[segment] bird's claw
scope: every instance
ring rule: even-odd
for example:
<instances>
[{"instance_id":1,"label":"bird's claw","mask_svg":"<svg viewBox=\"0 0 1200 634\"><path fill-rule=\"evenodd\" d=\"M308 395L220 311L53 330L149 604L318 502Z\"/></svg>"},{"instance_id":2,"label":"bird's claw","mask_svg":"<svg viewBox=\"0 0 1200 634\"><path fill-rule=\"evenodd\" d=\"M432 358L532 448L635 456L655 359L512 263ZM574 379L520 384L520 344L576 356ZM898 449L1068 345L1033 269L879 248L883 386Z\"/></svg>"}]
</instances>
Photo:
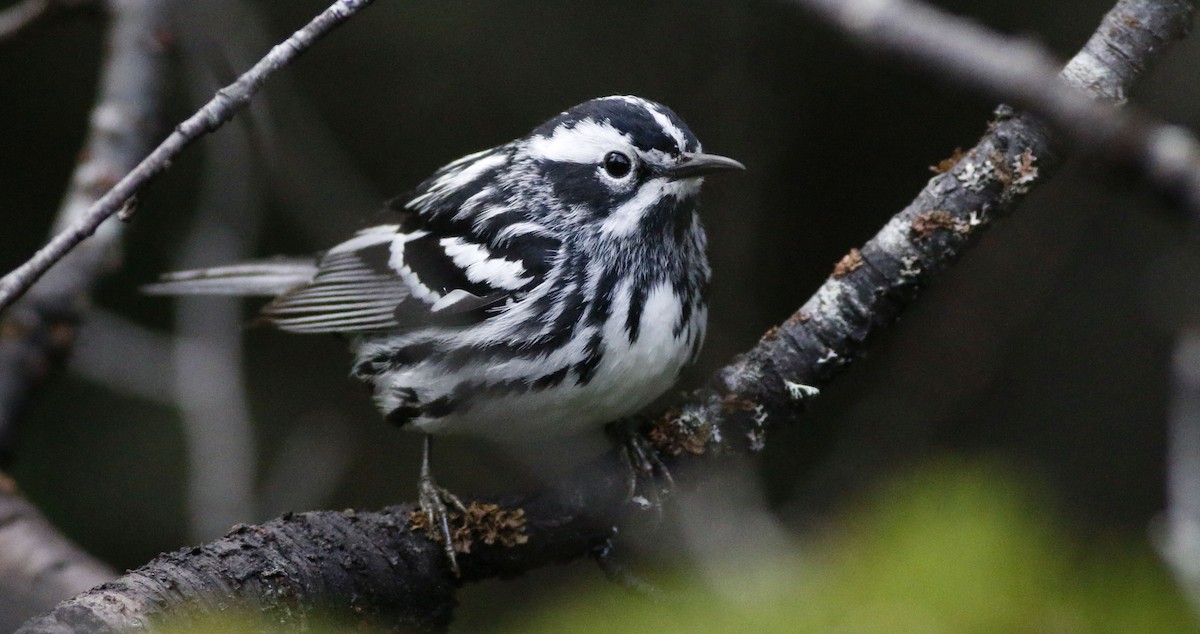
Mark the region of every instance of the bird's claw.
<instances>
[{"instance_id":1,"label":"bird's claw","mask_svg":"<svg viewBox=\"0 0 1200 634\"><path fill-rule=\"evenodd\" d=\"M642 510L652 509L661 514L663 499L675 489L675 483L670 471L646 438L639 430L639 421L635 419L626 419L612 424L609 429L610 433L620 445L622 457L628 468L628 500Z\"/></svg>"},{"instance_id":2,"label":"bird's claw","mask_svg":"<svg viewBox=\"0 0 1200 634\"><path fill-rule=\"evenodd\" d=\"M444 551L452 571L456 577L460 575L460 570L457 562L453 538L450 529L450 507L465 517L468 510L457 496L439 485L430 477L423 475L419 481L419 505L427 520L427 530L434 539L442 542Z\"/></svg>"}]
</instances>

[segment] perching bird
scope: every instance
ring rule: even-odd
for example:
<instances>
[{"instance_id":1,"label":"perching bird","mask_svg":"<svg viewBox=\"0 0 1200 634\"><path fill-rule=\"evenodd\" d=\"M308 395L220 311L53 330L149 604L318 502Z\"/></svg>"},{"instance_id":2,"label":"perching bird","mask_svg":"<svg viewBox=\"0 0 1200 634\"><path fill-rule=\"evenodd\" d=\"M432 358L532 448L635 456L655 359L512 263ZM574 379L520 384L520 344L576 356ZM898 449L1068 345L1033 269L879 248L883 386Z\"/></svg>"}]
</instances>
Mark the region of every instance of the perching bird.
<instances>
[{"instance_id":1,"label":"perching bird","mask_svg":"<svg viewBox=\"0 0 1200 634\"><path fill-rule=\"evenodd\" d=\"M452 567L458 571L448 529L446 504L462 507L457 498L435 484L429 469L429 433L457 433L528 442L594 428L636 412L672 386L683 367L695 360L704 338L710 270L705 252L706 238L697 214L697 198L704 175L745 168L738 161L702 152L698 139L673 110L632 95L589 100L536 127L528 136L451 162L421 184L411 199L389 204L399 212L394 223L367 228L315 258L258 262L168 274L147 289L153 293L275 296L260 314L263 320L289 332L350 334L356 358L353 375L373 385L376 404L390 422L425 433L419 500L431 527L438 527Z\"/></svg>"}]
</instances>

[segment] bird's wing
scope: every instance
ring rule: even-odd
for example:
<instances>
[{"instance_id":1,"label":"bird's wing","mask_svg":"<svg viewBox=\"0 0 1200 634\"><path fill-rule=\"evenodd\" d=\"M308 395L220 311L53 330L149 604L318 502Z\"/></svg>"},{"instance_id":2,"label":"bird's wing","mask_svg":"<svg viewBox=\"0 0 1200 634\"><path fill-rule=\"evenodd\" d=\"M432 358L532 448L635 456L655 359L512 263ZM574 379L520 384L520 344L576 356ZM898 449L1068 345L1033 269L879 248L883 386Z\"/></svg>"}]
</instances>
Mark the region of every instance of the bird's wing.
<instances>
[{"instance_id":1,"label":"bird's wing","mask_svg":"<svg viewBox=\"0 0 1200 634\"><path fill-rule=\"evenodd\" d=\"M364 230L327 252L318 260L316 272L308 282L279 296L261 310L261 319L287 331L307 333L330 332L366 332L392 329L398 326L394 314L396 307L407 299L410 292L395 273L388 268L388 250L397 233L398 225L382 225Z\"/></svg>"},{"instance_id":2,"label":"bird's wing","mask_svg":"<svg viewBox=\"0 0 1200 634\"><path fill-rule=\"evenodd\" d=\"M460 325L478 322L494 313L495 309L543 280L542 268L527 267L524 260L507 248L496 250L470 233L446 235L392 224L367 229L327 252L318 262L317 271L310 282L281 295L261 310L263 320L287 331L311 333L320 332L362 333L401 330L423 325ZM544 263L551 255L543 250L537 260Z\"/></svg>"},{"instance_id":3,"label":"bird's wing","mask_svg":"<svg viewBox=\"0 0 1200 634\"><path fill-rule=\"evenodd\" d=\"M438 170L405 201L399 199L388 204L403 214L400 223L367 229L325 253L311 282L282 295L264 309L263 318L285 330L300 332L364 332L398 330L422 325L475 323L497 312L493 310L542 282L562 244L551 232L525 214L527 201L515 200L503 177L515 148L510 144L463 157Z\"/></svg>"}]
</instances>

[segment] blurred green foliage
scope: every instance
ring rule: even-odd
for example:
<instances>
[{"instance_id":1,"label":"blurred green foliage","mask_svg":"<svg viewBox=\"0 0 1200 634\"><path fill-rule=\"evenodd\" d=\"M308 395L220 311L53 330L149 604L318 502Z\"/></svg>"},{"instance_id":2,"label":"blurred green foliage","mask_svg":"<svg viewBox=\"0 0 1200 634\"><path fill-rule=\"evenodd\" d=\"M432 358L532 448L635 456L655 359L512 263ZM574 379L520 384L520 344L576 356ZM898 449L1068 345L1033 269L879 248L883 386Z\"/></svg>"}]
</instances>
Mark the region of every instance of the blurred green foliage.
<instances>
[{"instance_id":1,"label":"blurred green foliage","mask_svg":"<svg viewBox=\"0 0 1200 634\"><path fill-rule=\"evenodd\" d=\"M1180 633L1200 630L1166 570L1144 543L1116 540L1072 541L1035 486L995 466L943 461L887 482L819 534L795 541L791 552L761 552L758 557L728 562L725 569L681 570L666 574L661 600L653 600L602 580L559 588L543 600L488 624L472 622L458 631L535 632L654 632L774 632L935 633L939 632ZM218 632L296 627L225 615L214 621L177 626L176 632ZM320 618L308 623L311 631L361 631L357 626L341 626Z\"/></svg>"},{"instance_id":2,"label":"blurred green foliage","mask_svg":"<svg viewBox=\"0 0 1200 634\"><path fill-rule=\"evenodd\" d=\"M570 591L556 607L509 625L509 632L1046 632L1177 632L1200 631L1167 572L1144 544L1116 542L1102 544L1073 542L1033 488L1001 469L955 464L937 464L882 486L820 536L800 541L791 553L763 553L759 560L738 561L721 577L680 576L680 590L669 592L664 602L651 602L610 586Z\"/></svg>"}]
</instances>

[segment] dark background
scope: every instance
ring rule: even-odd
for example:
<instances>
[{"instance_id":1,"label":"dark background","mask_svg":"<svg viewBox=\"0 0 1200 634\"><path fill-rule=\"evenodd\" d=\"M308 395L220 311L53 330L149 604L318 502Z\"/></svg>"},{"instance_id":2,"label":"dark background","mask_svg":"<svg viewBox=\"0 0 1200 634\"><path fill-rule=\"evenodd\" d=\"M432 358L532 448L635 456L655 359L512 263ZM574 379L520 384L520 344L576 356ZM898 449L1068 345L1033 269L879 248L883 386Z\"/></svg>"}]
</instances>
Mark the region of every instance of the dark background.
<instances>
[{"instance_id":1,"label":"dark background","mask_svg":"<svg viewBox=\"0 0 1200 634\"><path fill-rule=\"evenodd\" d=\"M386 198L402 193L454 157L518 137L561 109L595 96L628 92L661 101L679 112L711 151L738 158L750 168L744 175L711 180L702 199L715 275L708 341L701 362L680 387L693 387L803 303L848 249L861 244L916 194L937 162L979 137L995 103L880 57L861 54L783 2L635 1L596 2L380 0L269 83L255 113L194 148L148 191L127 236L125 267L104 283L96 300L106 323L86 332L75 368L40 392L24 423L14 475L33 500L84 547L123 570L165 551L221 534L187 519L188 442L171 395L172 358L124 345L111 328L133 328L136 340L163 343L173 327L173 302L139 294L136 287L176 265L199 219L238 238L243 257L317 251L363 225ZM1187 261L1186 227L1149 199L1091 165L1073 163L992 231L792 427L771 436L759 469L769 503L789 528L800 531L881 476L945 453L1000 462L1040 484L1074 533L1143 539L1164 504L1164 449L1171 345L1196 268ZM263 520L290 508L377 507L414 497L419 443L379 421L363 388L348 379L349 356L340 341L245 329L242 363L216 384L246 385L253 461L235 466L252 474L260 497L245 516L213 518L219 526ZM0 48L0 265L10 270L43 242L84 133L102 47L103 21L92 17L58 20ZM190 113L212 77L224 82L325 6L320 0L197 3L178 38L167 126ZM1033 36L1065 59L1086 41L1110 1L970 2L937 3L1005 32ZM1138 106L1169 120L1200 128L1200 43L1193 38L1175 49L1134 94ZM462 439L439 444L438 473L448 487L472 494L521 487L525 467L497 464L490 449ZM528 585L597 574L582 565L535 575ZM197 200L247 200L206 216ZM195 265L222 261L195 246Z\"/></svg>"}]
</instances>

